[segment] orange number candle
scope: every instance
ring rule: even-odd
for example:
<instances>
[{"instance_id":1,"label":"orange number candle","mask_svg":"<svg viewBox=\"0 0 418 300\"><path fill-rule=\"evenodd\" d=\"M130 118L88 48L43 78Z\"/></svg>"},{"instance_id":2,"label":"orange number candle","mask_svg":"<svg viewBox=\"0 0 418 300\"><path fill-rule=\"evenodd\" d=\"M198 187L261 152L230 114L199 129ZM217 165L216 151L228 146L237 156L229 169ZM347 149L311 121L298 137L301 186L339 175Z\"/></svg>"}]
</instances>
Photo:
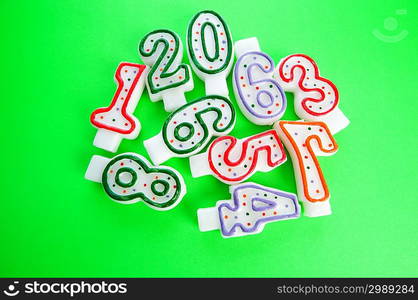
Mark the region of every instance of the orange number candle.
<instances>
[{"instance_id":1,"label":"orange number candle","mask_svg":"<svg viewBox=\"0 0 418 300\"><path fill-rule=\"evenodd\" d=\"M316 156L327 156L331 155L337 151L338 147L329 129L325 123L321 122L287 121L280 121L275 124L275 128L288 151L292 159L297 186L298 196L304 204L304 215L311 217L321 216L331 214L331 209L329 201L330 195L326 182Z\"/></svg>"}]
</instances>

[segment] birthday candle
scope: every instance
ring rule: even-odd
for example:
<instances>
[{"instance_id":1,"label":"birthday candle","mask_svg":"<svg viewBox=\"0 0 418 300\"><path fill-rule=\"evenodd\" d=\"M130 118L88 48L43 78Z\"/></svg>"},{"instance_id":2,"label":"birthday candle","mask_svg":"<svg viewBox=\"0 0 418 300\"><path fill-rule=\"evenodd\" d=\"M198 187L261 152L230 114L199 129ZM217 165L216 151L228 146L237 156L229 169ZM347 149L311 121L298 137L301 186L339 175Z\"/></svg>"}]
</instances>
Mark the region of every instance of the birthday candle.
<instances>
[{"instance_id":1,"label":"birthday candle","mask_svg":"<svg viewBox=\"0 0 418 300\"><path fill-rule=\"evenodd\" d=\"M197 153L205 147L213 136L220 136L228 134L233 128L235 123L235 110L229 100L221 96L212 95L214 96L206 96L191 102L183 106L171 114L166 120L160 133L144 142L144 145L153 163L158 164L162 163L172 157L187 157Z\"/></svg>"},{"instance_id":2,"label":"birthday candle","mask_svg":"<svg viewBox=\"0 0 418 300\"><path fill-rule=\"evenodd\" d=\"M147 67L143 65L124 62L119 64L115 74L115 80L118 86L111 103L108 107L96 109L90 116L90 121L98 130L93 143L95 146L112 152L116 152L122 139L122 138L131 139L135 139L138 135L140 131L140 123L136 117L132 114L136 107L143 91L145 79L147 72Z\"/></svg>"},{"instance_id":3,"label":"birthday candle","mask_svg":"<svg viewBox=\"0 0 418 300\"><path fill-rule=\"evenodd\" d=\"M237 41L235 44L235 52L238 60L235 65L233 75L233 84L235 96L241 110L248 120L258 125L271 125L282 117L286 109L287 103L284 91L279 84L273 77L274 69L274 62L268 55L260 51L258 40L254 37Z\"/></svg>"},{"instance_id":4,"label":"birthday candle","mask_svg":"<svg viewBox=\"0 0 418 300\"><path fill-rule=\"evenodd\" d=\"M313 59L303 54L294 54L284 58L280 62L275 73L275 77L279 82L285 91L293 92L295 96L294 104L296 113L299 117L307 121L321 121L327 124L332 134L337 133L349 125L349 120L338 107L339 95L337 88L330 80L321 77L317 65Z\"/></svg>"},{"instance_id":5,"label":"birthday candle","mask_svg":"<svg viewBox=\"0 0 418 300\"><path fill-rule=\"evenodd\" d=\"M175 32L168 30L156 30L146 35L141 41L139 45L139 52L142 59L147 65L152 66L147 78L147 86L151 100L155 102L162 99L164 103L165 110L170 112L173 111L186 103L184 93L193 89L193 82L189 65L181 63L183 55L183 49L181 40Z\"/></svg>"},{"instance_id":6,"label":"birthday candle","mask_svg":"<svg viewBox=\"0 0 418 300\"><path fill-rule=\"evenodd\" d=\"M298 218L300 215L300 209L296 195L249 182L236 185L230 186L231 200L226 200L218 201L214 207L198 209L198 221L200 231L206 231L220 229L221 233L224 238L235 237L260 233L264 228L264 224L282 220Z\"/></svg>"},{"instance_id":7,"label":"birthday candle","mask_svg":"<svg viewBox=\"0 0 418 300\"><path fill-rule=\"evenodd\" d=\"M211 11L201 11L193 17L188 27L187 39L189 60L193 69L200 79L205 81L205 85L206 95L216 94L228 97L228 88L226 83L226 79L231 69L233 61L233 45L231 35L227 25L223 19L215 12Z\"/></svg>"},{"instance_id":8,"label":"birthday candle","mask_svg":"<svg viewBox=\"0 0 418 300\"><path fill-rule=\"evenodd\" d=\"M282 144L275 130L269 130L262 133L239 140L231 136L227 136L219 137L212 142L207 152L190 157L190 164L191 172L193 177L198 177L206 175L213 175L221 181L230 184L238 183L247 179L257 171L267 172L279 166L286 161L286 155Z\"/></svg>"},{"instance_id":9,"label":"birthday candle","mask_svg":"<svg viewBox=\"0 0 418 300\"><path fill-rule=\"evenodd\" d=\"M145 204L154 209L159 210L167 210L172 209L179 203L186 193L186 187L183 179L179 172L172 168L164 166L154 167L143 157L135 153L123 153L111 159L96 155L93 156L86 172L85 178L92 181L98 182L103 184L104 189L111 199L117 202L125 204L135 203L142 200Z\"/></svg>"},{"instance_id":10,"label":"birthday candle","mask_svg":"<svg viewBox=\"0 0 418 300\"><path fill-rule=\"evenodd\" d=\"M325 123L321 122L285 121L280 121L274 125L285 145L292 159L297 186L298 194L299 199L303 202L304 210L304 214L310 217L322 216L331 214L331 209L329 201L330 195L325 178L318 162L317 156L327 156L331 155L337 151L338 147L330 131Z\"/></svg>"}]
</instances>

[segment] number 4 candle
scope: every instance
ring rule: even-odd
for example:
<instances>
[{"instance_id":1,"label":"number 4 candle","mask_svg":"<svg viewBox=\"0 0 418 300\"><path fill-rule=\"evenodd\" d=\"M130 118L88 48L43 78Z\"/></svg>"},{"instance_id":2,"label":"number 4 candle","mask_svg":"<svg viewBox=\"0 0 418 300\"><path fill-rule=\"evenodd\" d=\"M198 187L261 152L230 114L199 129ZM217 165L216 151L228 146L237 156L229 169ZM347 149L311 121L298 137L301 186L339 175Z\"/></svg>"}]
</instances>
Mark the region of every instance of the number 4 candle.
<instances>
[{"instance_id":1,"label":"number 4 candle","mask_svg":"<svg viewBox=\"0 0 418 300\"><path fill-rule=\"evenodd\" d=\"M231 69L233 61L233 47L231 35L227 25L221 17L216 13L212 11L201 11L193 17L189 25L187 34L188 54L192 67L195 72L205 83L206 95L216 94L228 97L228 88L226 83L226 79Z\"/></svg>"},{"instance_id":2,"label":"number 4 candle","mask_svg":"<svg viewBox=\"0 0 418 300\"><path fill-rule=\"evenodd\" d=\"M186 103L184 93L193 89L193 82L189 66L185 64L181 64L183 53L183 49L181 41L177 34L169 30L156 30L146 35L141 41L139 47L140 56L147 65L152 66L147 79L147 86L151 101L157 101L163 99L165 110L170 112L175 110Z\"/></svg>"},{"instance_id":3,"label":"number 4 candle","mask_svg":"<svg viewBox=\"0 0 418 300\"><path fill-rule=\"evenodd\" d=\"M311 217L323 216L331 214L331 209L329 201L330 195L325 179L316 156L327 156L331 155L337 151L338 147L330 131L324 122L283 121L280 121L274 125L287 149L292 159L299 198L304 203L304 215Z\"/></svg>"},{"instance_id":4,"label":"number 4 candle","mask_svg":"<svg viewBox=\"0 0 418 300\"><path fill-rule=\"evenodd\" d=\"M349 125L349 120L338 107L339 95L337 88L330 80L321 77L317 65L313 59L303 54L293 54L281 60L275 73L275 77L286 91L294 92L295 96L294 106L297 115L304 120L309 121L321 121L327 124L332 134L337 133Z\"/></svg>"},{"instance_id":5,"label":"number 4 candle","mask_svg":"<svg viewBox=\"0 0 418 300\"><path fill-rule=\"evenodd\" d=\"M296 195L249 182L241 184L230 186L231 200L222 200L217 202L215 207L200 209L198 211L198 220L200 231L206 231L220 229L223 237L227 238L260 233L263 229L265 224L276 221L298 218L300 215L300 209Z\"/></svg>"},{"instance_id":6,"label":"number 4 candle","mask_svg":"<svg viewBox=\"0 0 418 300\"><path fill-rule=\"evenodd\" d=\"M140 129L140 123L132 114L136 107L141 96L144 86L145 78L148 70L145 65L122 62L118 67L115 74L115 80L118 86L111 103L109 107L96 109L91 115L90 120L93 125L98 128L93 144L97 147L104 149L111 152L116 152L122 139L123 138L134 139L138 136Z\"/></svg>"},{"instance_id":7,"label":"number 4 candle","mask_svg":"<svg viewBox=\"0 0 418 300\"><path fill-rule=\"evenodd\" d=\"M282 144L275 130L272 129L250 137L239 140L232 136L225 136L215 139L209 147L208 152L189 157L191 172L193 177L197 177L207 175L213 175L221 181L228 184L235 184L243 181L247 179L257 171L267 172L279 166L286 161L286 155Z\"/></svg>"}]
</instances>

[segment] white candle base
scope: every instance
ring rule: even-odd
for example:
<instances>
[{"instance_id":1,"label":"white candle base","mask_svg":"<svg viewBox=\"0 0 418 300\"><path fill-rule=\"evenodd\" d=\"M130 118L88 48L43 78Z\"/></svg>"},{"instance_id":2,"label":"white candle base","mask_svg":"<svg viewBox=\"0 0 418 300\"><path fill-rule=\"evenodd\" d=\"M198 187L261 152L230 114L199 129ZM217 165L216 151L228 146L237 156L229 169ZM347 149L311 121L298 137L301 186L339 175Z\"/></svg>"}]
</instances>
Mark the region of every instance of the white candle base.
<instances>
[{"instance_id":1,"label":"white candle base","mask_svg":"<svg viewBox=\"0 0 418 300\"><path fill-rule=\"evenodd\" d=\"M228 98L229 97L229 93L226 81L224 74L221 74L217 75L212 75L208 76L205 80L205 91L206 95L220 95Z\"/></svg>"},{"instance_id":2,"label":"white candle base","mask_svg":"<svg viewBox=\"0 0 418 300\"><path fill-rule=\"evenodd\" d=\"M172 157L173 157L173 153L166 147L161 133L160 133L155 136L149 139L144 141L144 146L153 163L158 165L166 161Z\"/></svg>"},{"instance_id":3,"label":"white candle base","mask_svg":"<svg viewBox=\"0 0 418 300\"><path fill-rule=\"evenodd\" d=\"M192 156L189 158L190 166L192 177L199 177L212 174L211 173L211 172L208 161L208 154L206 153L196 155Z\"/></svg>"},{"instance_id":4,"label":"white candle base","mask_svg":"<svg viewBox=\"0 0 418 300\"><path fill-rule=\"evenodd\" d=\"M341 131L349 125L350 123L349 119L345 116L343 112L337 107L333 112L323 117L319 117L311 121L321 121L327 124L328 127L333 135Z\"/></svg>"},{"instance_id":5,"label":"white candle base","mask_svg":"<svg viewBox=\"0 0 418 300\"><path fill-rule=\"evenodd\" d=\"M256 51L260 52L261 51L260 48L258 41L259 40L255 37L253 37L251 38L243 39L236 42L235 42L234 46L235 52L237 58L243 55L244 53L252 51Z\"/></svg>"},{"instance_id":6,"label":"white candle base","mask_svg":"<svg viewBox=\"0 0 418 300\"><path fill-rule=\"evenodd\" d=\"M179 89L175 88L174 89L168 90L160 94L163 100L164 106L165 111L170 112L171 112L177 109L186 104L186 101L183 89Z\"/></svg>"},{"instance_id":7,"label":"white candle base","mask_svg":"<svg viewBox=\"0 0 418 300\"><path fill-rule=\"evenodd\" d=\"M208 208L197 209L198 220L199 230L202 232L210 231L215 230L220 228L219 216L217 207L212 207Z\"/></svg>"},{"instance_id":8,"label":"white candle base","mask_svg":"<svg viewBox=\"0 0 418 300\"><path fill-rule=\"evenodd\" d=\"M90 161L89 165L87 169L84 177L88 180L100 183L102 182L102 173L110 159L107 158L102 156L97 155L93 155L93 156Z\"/></svg>"},{"instance_id":9,"label":"white candle base","mask_svg":"<svg viewBox=\"0 0 418 300\"><path fill-rule=\"evenodd\" d=\"M318 217L322 216L331 215L332 213L330 203L328 199L327 201L317 202L303 202L304 211L304 215L310 217Z\"/></svg>"},{"instance_id":10,"label":"white candle base","mask_svg":"<svg viewBox=\"0 0 418 300\"><path fill-rule=\"evenodd\" d=\"M93 144L95 146L102 149L112 152L116 152L120 144L122 139L122 135L118 133L114 132L104 129L98 129L98 130L94 139Z\"/></svg>"}]
</instances>

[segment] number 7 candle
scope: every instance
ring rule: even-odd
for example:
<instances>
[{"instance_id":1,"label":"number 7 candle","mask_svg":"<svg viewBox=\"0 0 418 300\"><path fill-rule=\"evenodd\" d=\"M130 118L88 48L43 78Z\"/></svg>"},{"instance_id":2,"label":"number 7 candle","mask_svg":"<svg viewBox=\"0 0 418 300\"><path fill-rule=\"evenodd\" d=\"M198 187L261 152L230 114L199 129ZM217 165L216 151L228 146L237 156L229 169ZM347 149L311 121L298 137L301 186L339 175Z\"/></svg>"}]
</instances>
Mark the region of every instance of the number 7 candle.
<instances>
[{"instance_id":1,"label":"number 7 candle","mask_svg":"<svg viewBox=\"0 0 418 300\"><path fill-rule=\"evenodd\" d=\"M148 69L145 65L124 62L119 64L115 74L115 80L118 86L111 103L109 107L96 109L90 116L90 121L98 130L93 143L95 146L111 152L116 152L122 139L123 138L134 139L138 136L140 129L140 123L132 114L136 107L143 91L145 79Z\"/></svg>"},{"instance_id":2,"label":"number 7 candle","mask_svg":"<svg viewBox=\"0 0 418 300\"><path fill-rule=\"evenodd\" d=\"M328 187L316 156L327 156L331 155L337 151L338 147L330 131L325 123L321 122L287 121L279 121L274 126L290 155L293 163L295 176L297 185L298 197L303 203L305 215L311 217L327 215L331 214L331 209L329 201L330 197Z\"/></svg>"},{"instance_id":3,"label":"number 7 candle","mask_svg":"<svg viewBox=\"0 0 418 300\"><path fill-rule=\"evenodd\" d=\"M193 89L193 82L189 65L181 63L183 53L183 49L181 41L177 34L172 31L163 29L151 32L142 39L139 46L139 52L142 59L147 65L152 66L146 81L151 101L163 100L165 111L172 112L186 103L184 93Z\"/></svg>"},{"instance_id":4,"label":"number 7 candle","mask_svg":"<svg viewBox=\"0 0 418 300\"><path fill-rule=\"evenodd\" d=\"M303 54L294 54L286 57L281 60L277 68L274 76L278 81L285 91L293 92L295 96L294 104L296 113L301 119L308 121L321 121L326 123L332 134L339 132L349 125L349 120L338 107L339 99L339 94L335 85L329 80L320 76L318 67L314 60L308 56Z\"/></svg>"},{"instance_id":5,"label":"number 7 candle","mask_svg":"<svg viewBox=\"0 0 418 300\"><path fill-rule=\"evenodd\" d=\"M232 67L233 59L233 45L231 35L228 27L224 20L215 11L201 11L193 17L188 27L187 38L189 60L193 69L200 79L205 80L205 87L206 95L216 94L228 97L228 88L226 83L226 79Z\"/></svg>"}]
</instances>

